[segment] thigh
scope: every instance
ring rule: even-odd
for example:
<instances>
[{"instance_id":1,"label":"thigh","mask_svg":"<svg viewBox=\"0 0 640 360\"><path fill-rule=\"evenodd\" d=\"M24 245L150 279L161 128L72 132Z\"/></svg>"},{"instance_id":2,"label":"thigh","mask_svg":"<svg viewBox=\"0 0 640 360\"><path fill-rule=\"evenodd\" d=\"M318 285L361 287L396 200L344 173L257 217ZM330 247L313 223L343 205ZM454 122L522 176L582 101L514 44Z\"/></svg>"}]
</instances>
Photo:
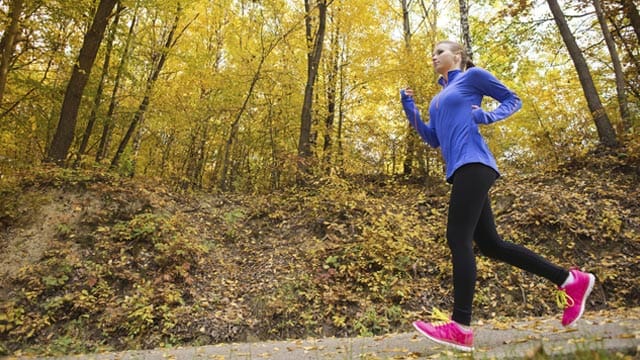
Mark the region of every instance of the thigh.
<instances>
[{"instance_id":1,"label":"thigh","mask_svg":"<svg viewBox=\"0 0 640 360\"><path fill-rule=\"evenodd\" d=\"M489 247L495 247L501 240L497 231L494 217L492 212L490 199L488 195L483 204L476 227L475 226L474 238L481 250L485 251Z\"/></svg>"},{"instance_id":2,"label":"thigh","mask_svg":"<svg viewBox=\"0 0 640 360\"><path fill-rule=\"evenodd\" d=\"M453 179L448 217L448 229L464 229L472 236L485 204L488 200L488 191L496 179L496 175L494 170L484 165L475 163L466 165L457 170Z\"/></svg>"}]
</instances>

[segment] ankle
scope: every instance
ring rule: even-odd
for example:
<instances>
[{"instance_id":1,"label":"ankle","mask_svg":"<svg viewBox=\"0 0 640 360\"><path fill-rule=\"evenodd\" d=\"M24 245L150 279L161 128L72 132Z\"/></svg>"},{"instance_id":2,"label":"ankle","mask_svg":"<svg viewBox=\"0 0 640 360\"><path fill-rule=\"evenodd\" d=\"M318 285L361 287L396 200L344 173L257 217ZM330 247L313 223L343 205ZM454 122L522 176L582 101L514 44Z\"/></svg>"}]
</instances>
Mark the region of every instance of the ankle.
<instances>
[{"instance_id":1,"label":"ankle","mask_svg":"<svg viewBox=\"0 0 640 360\"><path fill-rule=\"evenodd\" d=\"M562 289L574 282L575 278L572 272L569 272L568 276L567 277L563 283L560 287Z\"/></svg>"},{"instance_id":2,"label":"ankle","mask_svg":"<svg viewBox=\"0 0 640 360\"><path fill-rule=\"evenodd\" d=\"M451 321L458 326L461 329L465 331L472 331L472 329L470 325L468 325L462 324L453 320Z\"/></svg>"}]
</instances>

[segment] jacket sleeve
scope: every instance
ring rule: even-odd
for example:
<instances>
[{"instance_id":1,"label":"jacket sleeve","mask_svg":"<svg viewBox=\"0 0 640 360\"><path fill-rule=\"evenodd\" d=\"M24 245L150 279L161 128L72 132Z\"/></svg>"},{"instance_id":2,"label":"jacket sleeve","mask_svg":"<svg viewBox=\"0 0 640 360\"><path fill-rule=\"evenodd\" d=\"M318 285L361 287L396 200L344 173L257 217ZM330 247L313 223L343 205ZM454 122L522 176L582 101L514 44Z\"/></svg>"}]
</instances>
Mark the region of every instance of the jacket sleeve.
<instances>
[{"instance_id":1,"label":"jacket sleeve","mask_svg":"<svg viewBox=\"0 0 640 360\"><path fill-rule=\"evenodd\" d=\"M494 111L486 111L480 108L472 110L472 115L476 123L481 124L489 124L503 119L511 115L517 111L522 107L522 101L515 93L503 84L493 75L488 71L478 68L473 68L467 71L472 72L473 79L472 83L483 96L488 96L498 101L500 104Z\"/></svg>"},{"instance_id":2,"label":"jacket sleeve","mask_svg":"<svg viewBox=\"0 0 640 360\"><path fill-rule=\"evenodd\" d=\"M435 129L431 125L431 123L425 124L422 120L419 112L412 97L407 95L404 90L401 90L401 99L403 108L408 120L411 125L417 132L423 140L431 146L435 148L439 147L440 145Z\"/></svg>"}]
</instances>

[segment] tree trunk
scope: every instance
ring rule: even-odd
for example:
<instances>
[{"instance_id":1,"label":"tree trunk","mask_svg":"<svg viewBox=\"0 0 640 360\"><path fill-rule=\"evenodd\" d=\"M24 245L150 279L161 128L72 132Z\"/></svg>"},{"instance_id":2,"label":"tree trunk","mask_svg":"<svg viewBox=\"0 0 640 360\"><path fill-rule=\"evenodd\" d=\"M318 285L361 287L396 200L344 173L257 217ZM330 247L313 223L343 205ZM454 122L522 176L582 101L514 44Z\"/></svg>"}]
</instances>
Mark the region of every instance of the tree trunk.
<instances>
[{"instance_id":1,"label":"tree trunk","mask_svg":"<svg viewBox=\"0 0 640 360\"><path fill-rule=\"evenodd\" d=\"M20 31L20 18L22 14L23 6L24 5L23 0L14 0L10 5L9 15L10 19L9 25L5 30L2 39L0 40L0 44L2 53L0 55L0 106L2 105L4 93L7 81L10 65L15 49L16 39Z\"/></svg>"},{"instance_id":2,"label":"tree trunk","mask_svg":"<svg viewBox=\"0 0 640 360\"><path fill-rule=\"evenodd\" d=\"M261 59L257 70L253 77L247 94L239 111L231 125L229 136L226 143L223 157L222 170L220 176L220 188L223 190L228 190L230 182L228 179L229 175L229 169L231 168L230 159L233 144L236 140L239 127L239 123L244 113L253 94L254 89L260 77L262 67L266 59L266 53Z\"/></svg>"},{"instance_id":3,"label":"tree trunk","mask_svg":"<svg viewBox=\"0 0 640 360\"><path fill-rule=\"evenodd\" d=\"M253 94L254 89L261 76L262 69L268 57L278 44L296 29L296 26L289 29L281 36L276 39L268 46L262 48L262 52L260 56L260 61L257 69L252 79L247 95L244 100L240 110L231 125L230 133L222 153L222 159L219 185L221 189L226 190L231 182L228 178L230 173L229 169L232 168L230 157L233 145L236 139L239 128L239 123L244 113ZM218 166L216 166L216 170L212 175L212 183L215 178ZM263 44L265 44L264 39L260 39Z\"/></svg>"},{"instance_id":4,"label":"tree trunk","mask_svg":"<svg viewBox=\"0 0 640 360\"><path fill-rule=\"evenodd\" d=\"M138 5L137 3L129 29L125 43L123 53L119 63L111 95L110 102L103 126L102 134L96 155L96 162L100 162L106 157L110 143L112 126L113 126L115 110L117 106L117 98L120 87L120 82L124 72L129 53L129 49L133 38L134 29L137 21L137 13Z\"/></svg>"},{"instance_id":5,"label":"tree trunk","mask_svg":"<svg viewBox=\"0 0 640 360\"><path fill-rule=\"evenodd\" d=\"M74 66L70 81L69 81L63 102L58 125L49 150L46 161L55 162L62 165L66 159L70 147L73 140L80 105L83 92L88 80L101 42L103 38L108 19L113 9L118 0L100 0L99 4L90 28L84 38L83 44L79 54L77 63Z\"/></svg>"},{"instance_id":6,"label":"tree trunk","mask_svg":"<svg viewBox=\"0 0 640 360\"><path fill-rule=\"evenodd\" d=\"M116 15L112 24L112 27L107 40L105 56L101 74L92 109L82 139L80 147L77 154L76 163L78 163L81 159L82 155L84 155L91 135L93 131L93 129L101 103L105 81L108 76L112 49L119 22L120 14L123 9L122 3L119 3L116 11Z\"/></svg>"},{"instance_id":7,"label":"tree trunk","mask_svg":"<svg viewBox=\"0 0 640 360\"><path fill-rule=\"evenodd\" d=\"M144 123L145 117L144 119L145 112L143 112L138 123L137 129L133 141L132 148L132 152L130 172L128 175L133 178L136 174L137 166L137 161L144 133L143 134L144 127Z\"/></svg>"},{"instance_id":8,"label":"tree trunk","mask_svg":"<svg viewBox=\"0 0 640 360\"><path fill-rule=\"evenodd\" d=\"M202 176L206 159L207 141L209 135L210 121L213 115L207 115L204 119L196 121L189 135L189 145L186 152L186 158L180 171L184 176L184 180L180 182L183 188L202 188ZM206 95L201 93L200 102L206 101Z\"/></svg>"},{"instance_id":9,"label":"tree trunk","mask_svg":"<svg viewBox=\"0 0 640 360\"><path fill-rule=\"evenodd\" d=\"M207 150L207 140L209 136L209 122L208 118L204 125L204 126L200 140L199 147L197 153L197 161L196 166L193 171L191 183L201 189L203 185L202 181L205 169Z\"/></svg>"},{"instance_id":10,"label":"tree trunk","mask_svg":"<svg viewBox=\"0 0 640 360\"><path fill-rule=\"evenodd\" d=\"M163 132L160 137L162 147L161 151L160 174L161 178L165 176L165 171L167 168L166 164L170 161L171 150L173 147L173 145L176 140L175 129L171 129L167 132Z\"/></svg>"},{"instance_id":11,"label":"tree trunk","mask_svg":"<svg viewBox=\"0 0 640 360\"><path fill-rule=\"evenodd\" d=\"M207 112L195 126L192 132L192 141L188 151L188 156L184 169L186 178L188 179L188 185L195 188L203 188L203 178L205 171L205 165L208 159L208 149L209 135L211 131L211 120L214 116L208 104L214 89L201 85L200 92L199 103L204 105ZM222 25L218 25L215 29L210 30L206 45L207 52L206 55L208 59L206 66L208 73L214 76L220 72L221 63L223 56L224 41L222 30Z\"/></svg>"},{"instance_id":12,"label":"tree trunk","mask_svg":"<svg viewBox=\"0 0 640 360\"><path fill-rule=\"evenodd\" d=\"M336 114L337 90L338 83L337 83L340 64L339 62L340 56L340 45L339 41L340 33L340 26L337 24L334 31L331 36L331 58L330 56L327 72L326 90L327 112L325 119L325 128L323 149L324 155L324 165L328 175L332 169L333 140L334 125Z\"/></svg>"},{"instance_id":13,"label":"tree trunk","mask_svg":"<svg viewBox=\"0 0 640 360\"><path fill-rule=\"evenodd\" d=\"M543 132L544 136L548 143L551 150L550 152L553 156L557 165L560 161L558 154L560 149L558 149L553 140L551 136L551 133L545 125L539 112L538 108L534 102L533 105L533 109L539 124Z\"/></svg>"},{"instance_id":14,"label":"tree trunk","mask_svg":"<svg viewBox=\"0 0 640 360\"><path fill-rule=\"evenodd\" d=\"M305 20L306 30L306 36L308 44L313 44L307 55L307 78L301 115L301 123L298 147L298 154L300 158L298 165L303 172L308 172L308 160L312 157L311 140L311 132L314 88L322 53L326 24L327 0L317 0L317 6L319 11L318 20L318 28L314 38L312 33L311 12L310 0L305 0L305 4L306 16Z\"/></svg>"},{"instance_id":15,"label":"tree trunk","mask_svg":"<svg viewBox=\"0 0 640 360\"><path fill-rule=\"evenodd\" d=\"M419 143L415 132L411 126L407 122L406 127L406 147L405 156L403 164L403 174L407 176L413 174L413 165L417 144ZM409 13L408 4L407 0L400 0L401 4L403 19L403 34L405 46L405 53L407 58L411 58L411 40L412 36ZM407 85L412 88L411 80L407 78Z\"/></svg>"},{"instance_id":16,"label":"tree trunk","mask_svg":"<svg viewBox=\"0 0 640 360\"><path fill-rule=\"evenodd\" d=\"M143 99L131 122L129 127L124 137L120 143L116 153L111 163L111 168L117 167L121 157L130 140L134 133L136 128L143 119L149 104L152 91L166 61L169 51L174 44L173 40L181 14L181 9L179 6L175 19L163 48L159 53L159 59L147 81Z\"/></svg>"},{"instance_id":17,"label":"tree trunk","mask_svg":"<svg viewBox=\"0 0 640 360\"><path fill-rule=\"evenodd\" d=\"M614 34L619 38L619 44L623 47L627 57L626 62L628 69L627 71L629 75L625 79L631 79L631 81L627 80L626 85L629 92L633 94L635 98L640 98L640 83L633 81L634 75L637 78L635 69L640 69L640 59L635 55L636 47L629 44L630 40L626 39L620 26L614 21L616 20L609 17L609 23L615 29Z\"/></svg>"},{"instance_id":18,"label":"tree trunk","mask_svg":"<svg viewBox=\"0 0 640 360\"><path fill-rule=\"evenodd\" d=\"M632 0L623 0L623 9L625 16L629 19L637 38L637 39L640 44L640 14L637 7Z\"/></svg>"},{"instance_id":19,"label":"tree trunk","mask_svg":"<svg viewBox=\"0 0 640 360\"><path fill-rule=\"evenodd\" d=\"M623 70L613 37L608 27L606 19L600 0L593 0L593 4L601 27L606 44L610 54L615 75L616 88L620 114L624 131L626 132L631 129L631 117L628 105L625 87L625 80Z\"/></svg>"},{"instance_id":20,"label":"tree trunk","mask_svg":"<svg viewBox=\"0 0 640 360\"><path fill-rule=\"evenodd\" d=\"M410 24L410 18L409 13L408 4L407 0L401 0L401 7L403 18L403 36L405 44L405 48L410 52L411 46L411 40L412 34Z\"/></svg>"},{"instance_id":21,"label":"tree trunk","mask_svg":"<svg viewBox=\"0 0 640 360\"><path fill-rule=\"evenodd\" d=\"M338 123L336 137L337 145L336 160L335 162L340 174L344 174L344 161L343 138L343 129L345 116L344 105L346 82L345 66L349 63L348 55L343 51L341 61L343 65L339 67L339 90L338 115Z\"/></svg>"},{"instance_id":22,"label":"tree trunk","mask_svg":"<svg viewBox=\"0 0 640 360\"><path fill-rule=\"evenodd\" d=\"M283 161L277 141L279 137L279 133L277 128L274 124L273 118L280 118L280 116L274 115L274 105L272 99L267 100L269 107L267 119L269 127L269 140L271 157L270 172L269 178L270 182L271 190L276 190L280 188L280 181ZM282 114L279 111L278 114Z\"/></svg>"},{"instance_id":23,"label":"tree trunk","mask_svg":"<svg viewBox=\"0 0 640 360\"><path fill-rule=\"evenodd\" d=\"M567 23L561 8L556 0L547 0L555 21L574 64L580 80L587 103L595 122L601 144L607 147L616 147L618 143L616 136L610 121L603 107L585 59Z\"/></svg>"},{"instance_id":24,"label":"tree trunk","mask_svg":"<svg viewBox=\"0 0 640 360\"><path fill-rule=\"evenodd\" d=\"M469 23L468 16L469 12L469 8L466 0L459 0L460 14L460 20L462 35L464 42L465 49L468 55L469 59L473 59L473 54Z\"/></svg>"}]
</instances>

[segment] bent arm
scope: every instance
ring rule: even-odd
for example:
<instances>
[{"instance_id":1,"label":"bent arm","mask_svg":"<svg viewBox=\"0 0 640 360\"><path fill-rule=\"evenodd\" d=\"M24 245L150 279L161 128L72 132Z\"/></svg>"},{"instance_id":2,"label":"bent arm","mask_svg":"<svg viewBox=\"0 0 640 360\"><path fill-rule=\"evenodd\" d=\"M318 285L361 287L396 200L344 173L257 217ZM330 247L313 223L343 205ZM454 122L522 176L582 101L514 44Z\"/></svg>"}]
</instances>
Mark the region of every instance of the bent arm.
<instances>
[{"instance_id":1,"label":"bent arm","mask_svg":"<svg viewBox=\"0 0 640 360\"><path fill-rule=\"evenodd\" d=\"M419 112L412 97L406 94L403 89L401 92L401 99L403 108L408 120L411 125L417 132L423 140L431 146L436 148L440 145L434 128L429 124L425 124L422 120Z\"/></svg>"},{"instance_id":2,"label":"bent arm","mask_svg":"<svg viewBox=\"0 0 640 360\"><path fill-rule=\"evenodd\" d=\"M517 111L522 107L522 101L515 93L504 85L492 74L485 70L477 68L473 68L468 71L473 71L475 78L473 82L481 94L488 96L498 101L500 104L494 111L488 111L478 108L473 110L473 117L476 123L483 124L489 124L503 119L511 115Z\"/></svg>"}]
</instances>

